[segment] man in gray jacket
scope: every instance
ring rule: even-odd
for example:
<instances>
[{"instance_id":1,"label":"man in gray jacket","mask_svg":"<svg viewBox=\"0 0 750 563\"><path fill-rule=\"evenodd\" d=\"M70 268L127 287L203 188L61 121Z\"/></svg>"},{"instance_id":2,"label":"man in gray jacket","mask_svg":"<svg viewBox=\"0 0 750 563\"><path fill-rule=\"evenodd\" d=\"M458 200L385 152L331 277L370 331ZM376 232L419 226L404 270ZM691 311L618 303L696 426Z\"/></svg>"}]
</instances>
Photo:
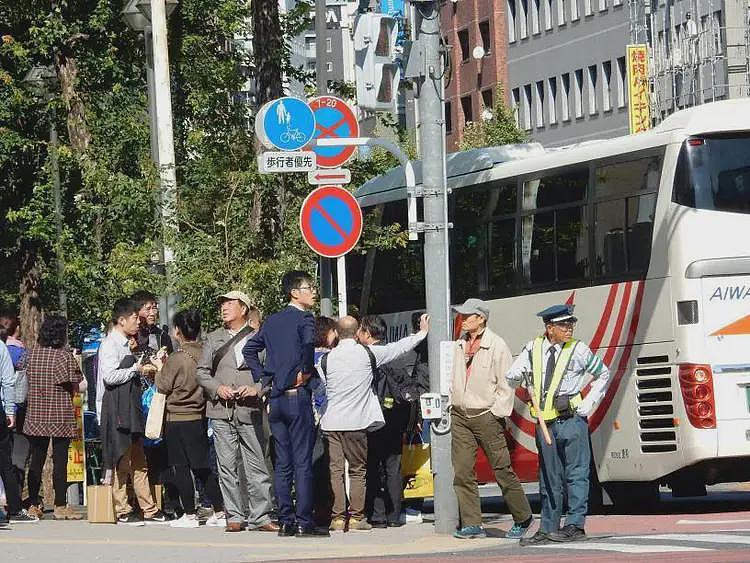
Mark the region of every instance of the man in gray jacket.
<instances>
[{"instance_id":1,"label":"man in gray jacket","mask_svg":"<svg viewBox=\"0 0 750 563\"><path fill-rule=\"evenodd\" d=\"M224 326L208 334L198 368L198 378L207 398L206 415L212 422L219 472L219 481L224 501L227 520L226 532L238 532L247 528L276 533L279 528L272 520L271 480L264 456L267 440L263 427L263 405L260 399L261 383L255 381L242 356L242 348L254 331L249 325L248 317L254 309L247 294L239 291L232 291L220 297L221 316ZM240 479L240 462L244 477Z\"/></svg>"}]
</instances>

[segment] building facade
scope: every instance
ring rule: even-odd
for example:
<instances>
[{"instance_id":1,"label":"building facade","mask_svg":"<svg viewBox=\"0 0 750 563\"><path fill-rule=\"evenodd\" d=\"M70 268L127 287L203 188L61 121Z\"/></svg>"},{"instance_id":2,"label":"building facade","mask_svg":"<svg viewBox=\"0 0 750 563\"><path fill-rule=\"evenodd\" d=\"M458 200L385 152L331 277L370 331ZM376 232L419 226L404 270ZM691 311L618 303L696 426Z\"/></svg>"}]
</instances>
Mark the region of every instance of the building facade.
<instances>
[{"instance_id":1,"label":"building facade","mask_svg":"<svg viewBox=\"0 0 750 563\"><path fill-rule=\"evenodd\" d=\"M515 109L519 126L534 140L546 146L556 146L628 134L627 84L625 50L630 38L629 6L622 0L508 0L508 69L510 84L510 102Z\"/></svg>"},{"instance_id":2,"label":"building facade","mask_svg":"<svg viewBox=\"0 0 750 563\"><path fill-rule=\"evenodd\" d=\"M464 123L475 122L489 116L484 111L493 107L499 84L507 84L507 59L506 0L452 0L443 5L440 16L442 36L445 42L453 47L450 52L450 64L445 76L445 101L446 145L449 152L455 151L463 137Z\"/></svg>"}]
</instances>

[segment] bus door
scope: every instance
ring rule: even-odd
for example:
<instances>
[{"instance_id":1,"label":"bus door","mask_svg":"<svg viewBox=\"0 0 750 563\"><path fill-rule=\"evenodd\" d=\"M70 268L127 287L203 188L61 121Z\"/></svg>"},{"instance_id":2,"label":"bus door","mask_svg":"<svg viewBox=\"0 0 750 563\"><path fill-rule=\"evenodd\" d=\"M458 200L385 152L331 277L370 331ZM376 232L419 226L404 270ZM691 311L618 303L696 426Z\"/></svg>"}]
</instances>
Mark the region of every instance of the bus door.
<instances>
[{"instance_id":1,"label":"bus door","mask_svg":"<svg viewBox=\"0 0 750 563\"><path fill-rule=\"evenodd\" d=\"M694 426L696 419L710 428L711 416L705 416L712 407L714 411L714 420L718 433L718 456L750 455L750 275L711 277L702 277L702 298L703 324L708 362L710 366L713 389L700 387L701 376L690 366L683 366L680 376L683 384L683 394L689 393L690 386L685 387L685 377L691 378L694 388L693 397L685 397L689 417ZM706 392L710 393L704 402L702 395Z\"/></svg>"}]
</instances>

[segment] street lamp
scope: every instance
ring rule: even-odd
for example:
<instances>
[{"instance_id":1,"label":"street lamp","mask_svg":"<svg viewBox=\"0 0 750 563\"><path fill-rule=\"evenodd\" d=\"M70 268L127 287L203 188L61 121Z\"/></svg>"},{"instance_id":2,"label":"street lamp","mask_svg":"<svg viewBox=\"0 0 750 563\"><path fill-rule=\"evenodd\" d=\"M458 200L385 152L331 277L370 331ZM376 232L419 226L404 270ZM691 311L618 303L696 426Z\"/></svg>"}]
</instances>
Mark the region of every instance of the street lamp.
<instances>
[{"instance_id":1,"label":"street lamp","mask_svg":"<svg viewBox=\"0 0 750 563\"><path fill-rule=\"evenodd\" d=\"M54 214L57 239L56 254L59 310L67 317L67 296L64 286L64 261L61 248L62 240L62 216L61 189L58 154L58 138L54 114L49 119L49 151L50 163L53 185ZM57 76L54 69L49 66L34 66L26 75L23 80L37 96L48 101L52 99L51 89L57 82Z\"/></svg>"},{"instance_id":2,"label":"street lamp","mask_svg":"<svg viewBox=\"0 0 750 563\"><path fill-rule=\"evenodd\" d=\"M151 154L153 162L157 165L160 177L160 188L159 199L156 214L162 225L162 241L158 263L164 267L169 287L170 269L169 265L173 260L173 250L170 246L169 235L176 227L175 212L176 190L175 166L172 123L172 115L168 61L167 34L166 20L178 4L178 0L129 0L120 14L126 24L133 30L144 34L145 43L151 140ZM160 306L166 313L165 321L169 323L174 305L167 291Z\"/></svg>"}]
</instances>

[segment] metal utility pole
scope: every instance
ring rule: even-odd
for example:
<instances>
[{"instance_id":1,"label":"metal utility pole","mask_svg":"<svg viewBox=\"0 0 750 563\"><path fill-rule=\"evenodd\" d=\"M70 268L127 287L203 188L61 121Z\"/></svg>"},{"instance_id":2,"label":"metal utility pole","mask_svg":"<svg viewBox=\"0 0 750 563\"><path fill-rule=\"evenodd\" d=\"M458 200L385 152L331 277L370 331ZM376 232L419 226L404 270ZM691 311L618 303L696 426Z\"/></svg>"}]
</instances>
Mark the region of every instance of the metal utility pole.
<instances>
[{"instance_id":1,"label":"metal utility pole","mask_svg":"<svg viewBox=\"0 0 750 563\"><path fill-rule=\"evenodd\" d=\"M177 230L176 209L176 179L169 66L165 0L150 0L153 50L154 102L157 126L158 160L161 184L161 210L164 262L167 286L166 298L167 308L165 322L169 324L173 314L174 303L169 293L172 286L174 251L171 245L174 234Z\"/></svg>"},{"instance_id":2,"label":"metal utility pole","mask_svg":"<svg viewBox=\"0 0 750 563\"><path fill-rule=\"evenodd\" d=\"M447 189L445 167L445 133L443 97L443 54L440 42L439 3L433 0L425 2L415 2L417 38L423 59L423 76L418 82L418 103L420 119L419 135L422 161L424 252L426 303L431 319L428 341L428 356L431 392L440 393L440 342L452 340L448 258ZM458 509L453 487L453 470L451 458L451 434L444 428L439 430L434 423L431 427L431 457L434 480L435 532L446 534L452 533L458 526Z\"/></svg>"},{"instance_id":3,"label":"metal utility pole","mask_svg":"<svg viewBox=\"0 0 750 563\"><path fill-rule=\"evenodd\" d=\"M326 0L315 0L315 33L316 55L316 83L318 96L328 95L328 85L326 75L326 67L325 52L327 27L326 22ZM320 281L321 315L333 317L332 292L332 277L331 258L320 257L319 261Z\"/></svg>"}]
</instances>

